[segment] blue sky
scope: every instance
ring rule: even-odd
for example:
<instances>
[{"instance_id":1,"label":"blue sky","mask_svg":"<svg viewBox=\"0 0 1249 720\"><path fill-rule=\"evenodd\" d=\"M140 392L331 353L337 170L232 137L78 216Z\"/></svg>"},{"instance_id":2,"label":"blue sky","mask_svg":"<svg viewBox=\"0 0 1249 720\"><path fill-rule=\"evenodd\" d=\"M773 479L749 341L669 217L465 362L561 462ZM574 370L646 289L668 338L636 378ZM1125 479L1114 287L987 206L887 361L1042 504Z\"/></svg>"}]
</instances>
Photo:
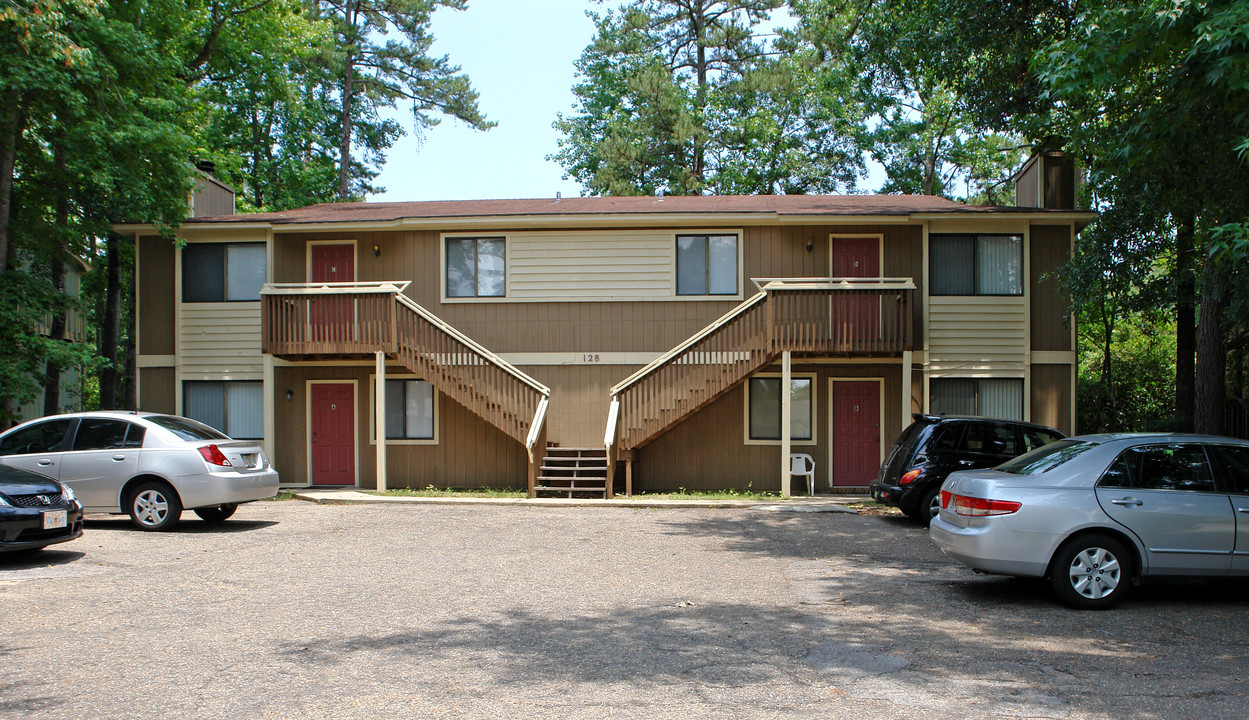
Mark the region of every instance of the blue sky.
<instances>
[{"instance_id":1,"label":"blue sky","mask_svg":"<svg viewBox=\"0 0 1249 720\"><path fill-rule=\"evenodd\" d=\"M446 54L468 74L480 95L480 107L488 118L500 124L486 133L470 130L458 121L446 120L426 133L422 143L409 134L392 148L377 183L387 191L369 199L381 201L452 200L547 197L580 195L580 183L564 179L561 167L543 158L556 150L557 133L551 126L559 112L571 112L573 102L574 62L593 37L594 27L585 10L615 8L618 2L600 6L590 0L469 0L467 11L439 10L433 15L434 51ZM407 131L411 130L410 114L396 113Z\"/></svg>"}]
</instances>

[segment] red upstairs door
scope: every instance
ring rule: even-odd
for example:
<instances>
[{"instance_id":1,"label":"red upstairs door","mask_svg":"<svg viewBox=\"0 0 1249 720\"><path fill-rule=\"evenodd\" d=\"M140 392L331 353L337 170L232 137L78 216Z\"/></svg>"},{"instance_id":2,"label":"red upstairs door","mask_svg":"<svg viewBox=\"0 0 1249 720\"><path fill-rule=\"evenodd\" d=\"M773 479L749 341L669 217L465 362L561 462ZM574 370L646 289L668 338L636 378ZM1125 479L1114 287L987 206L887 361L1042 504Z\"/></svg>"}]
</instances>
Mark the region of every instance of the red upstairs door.
<instances>
[{"instance_id":1,"label":"red upstairs door","mask_svg":"<svg viewBox=\"0 0 1249 720\"><path fill-rule=\"evenodd\" d=\"M833 453L833 484L840 486L866 486L877 476L881 461L880 438L880 383L874 380L866 381L848 381L838 380L832 382L833 423L831 428Z\"/></svg>"},{"instance_id":2,"label":"red upstairs door","mask_svg":"<svg viewBox=\"0 0 1249 720\"><path fill-rule=\"evenodd\" d=\"M310 318L312 341L322 343L346 342L354 339L354 309L351 297L317 297L310 305ZM355 246L351 244L314 244L309 246L309 280L313 283L355 282ZM333 352L335 348L323 348L328 352ZM341 348L345 352L351 349Z\"/></svg>"},{"instance_id":3,"label":"red upstairs door","mask_svg":"<svg viewBox=\"0 0 1249 720\"><path fill-rule=\"evenodd\" d=\"M880 298L860 295L858 290L843 294L834 292L831 310L834 349L848 350L856 346L855 340L880 338L881 317ZM831 241L831 260L830 273L832 278L880 278L880 240L874 237L833 237Z\"/></svg>"},{"instance_id":4,"label":"red upstairs door","mask_svg":"<svg viewBox=\"0 0 1249 720\"><path fill-rule=\"evenodd\" d=\"M313 485L355 485L355 386L348 383L312 383L310 391L310 417L311 472Z\"/></svg>"}]
</instances>

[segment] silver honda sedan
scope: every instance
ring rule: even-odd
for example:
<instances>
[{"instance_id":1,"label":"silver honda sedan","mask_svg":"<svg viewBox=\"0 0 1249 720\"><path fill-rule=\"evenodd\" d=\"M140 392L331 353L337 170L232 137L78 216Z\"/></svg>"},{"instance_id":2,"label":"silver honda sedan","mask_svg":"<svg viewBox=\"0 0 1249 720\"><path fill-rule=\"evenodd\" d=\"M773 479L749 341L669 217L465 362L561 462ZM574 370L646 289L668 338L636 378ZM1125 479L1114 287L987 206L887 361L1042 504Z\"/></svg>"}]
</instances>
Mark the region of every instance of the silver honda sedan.
<instances>
[{"instance_id":1,"label":"silver honda sedan","mask_svg":"<svg viewBox=\"0 0 1249 720\"><path fill-rule=\"evenodd\" d=\"M142 412L90 412L51 416L27 422L0 434L0 464L29 470L60 481L74 491L87 512L125 513L142 530L168 530L178 523L183 509L191 510L208 522L220 522L230 517L240 503L274 497L280 480L257 440L234 440L207 425L179 416Z\"/></svg>"},{"instance_id":2,"label":"silver honda sedan","mask_svg":"<svg viewBox=\"0 0 1249 720\"><path fill-rule=\"evenodd\" d=\"M1080 436L1052 443L991 469L953 473L941 487L941 508L930 528L930 537L944 552L980 572L1047 578L1060 601L1077 608L1098 609L1116 605L1143 578L1170 576L1249 576L1249 442L1213 436L1140 434Z\"/></svg>"}]
</instances>

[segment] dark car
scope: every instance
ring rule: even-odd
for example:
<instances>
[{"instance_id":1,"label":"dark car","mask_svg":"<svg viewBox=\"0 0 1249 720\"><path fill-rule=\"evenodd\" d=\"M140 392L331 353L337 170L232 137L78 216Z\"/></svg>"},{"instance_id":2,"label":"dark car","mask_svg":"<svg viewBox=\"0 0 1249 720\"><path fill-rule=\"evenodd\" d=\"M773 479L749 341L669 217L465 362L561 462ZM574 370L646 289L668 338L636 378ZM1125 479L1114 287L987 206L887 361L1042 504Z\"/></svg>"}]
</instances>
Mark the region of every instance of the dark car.
<instances>
[{"instance_id":1,"label":"dark car","mask_svg":"<svg viewBox=\"0 0 1249 720\"><path fill-rule=\"evenodd\" d=\"M0 552L7 551L34 550L81 537L83 528L83 509L72 490L55 480L25 470L0 465Z\"/></svg>"},{"instance_id":2,"label":"dark car","mask_svg":"<svg viewBox=\"0 0 1249 720\"><path fill-rule=\"evenodd\" d=\"M939 416L916 413L912 424L907 427L894 443L877 477L870 485L871 496L878 502L897 507L926 527L940 509L939 494L942 483L954 471L993 467L1031 450L1064 438L1062 433L1050 427L1026 422L967 416Z\"/></svg>"}]
</instances>

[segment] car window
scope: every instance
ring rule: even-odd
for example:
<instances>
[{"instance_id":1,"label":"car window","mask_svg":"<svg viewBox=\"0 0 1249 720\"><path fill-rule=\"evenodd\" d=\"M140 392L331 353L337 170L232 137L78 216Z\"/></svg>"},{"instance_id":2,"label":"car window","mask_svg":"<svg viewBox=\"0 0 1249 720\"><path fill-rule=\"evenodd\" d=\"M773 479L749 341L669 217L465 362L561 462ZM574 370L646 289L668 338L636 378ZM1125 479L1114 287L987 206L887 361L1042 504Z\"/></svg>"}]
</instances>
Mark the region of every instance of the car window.
<instances>
[{"instance_id":1,"label":"car window","mask_svg":"<svg viewBox=\"0 0 1249 720\"><path fill-rule=\"evenodd\" d=\"M934 436L929 442L927 448L929 452L954 450L958 448L966 423L953 423L940 428L939 427Z\"/></svg>"},{"instance_id":2,"label":"car window","mask_svg":"<svg viewBox=\"0 0 1249 720\"><path fill-rule=\"evenodd\" d=\"M969 423L962 444L962 449L967 452L978 453L1014 455L1018 454L1016 447L1016 440L1013 428L995 423Z\"/></svg>"},{"instance_id":3,"label":"car window","mask_svg":"<svg viewBox=\"0 0 1249 720\"><path fill-rule=\"evenodd\" d=\"M190 419L176 416L148 416L147 420L171 432L180 439L193 441L204 440L224 440L229 438L220 432L206 425Z\"/></svg>"},{"instance_id":4,"label":"car window","mask_svg":"<svg viewBox=\"0 0 1249 720\"><path fill-rule=\"evenodd\" d=\"M125 447L125 440L130 423L120 420L101 418L83 418L79 423L71 449L76 451L110 449L116 449Z\"/></svg>"},{"instance_id":5,"label":"car window","mask_svg":"<svg viewBox=\"0 0 1249 720\"><path fill-rule=\"evenodd\" d=\"M1033 428L1022 428L1021 431L1024 452L1029 452L1045 445L1062 439L1062 436L1049 432Z\"/></svg>"},{"instance_id":6,"label":"car window","mask_svg":"<svg viewBox=\"0 0 1249 720\"><path fill-rule=\"evenodd\" d=\"M1238 494L1249 494L1249 447L1228 445L1215 445L1207 447L1214 457L1221 471L1221 475L1226 483L1228 492Z\"/></svg>"},{"instance_id":7,"label":"car window","mask_svg":"<svg viewBox=\"0 0 1249 720\"><path fill-rule=\"evenodd\" d=\"M995 470L1020 475L1036 475L1049 471L1098 446L1097 443L1063 439L1048 444L1012 459L996 467Z\"/></svg>"},{"instance_id":8,"label":"car window","mask_svg":"<svg viewBox=\"0 0 1249 720\"><path fill-rule=\"evenodd\" d=\"M127 448L141 448L146 434L146 428L132 423L128 423L128 429L122 447Z\"/></svg>"},{"instance_id":9,"label":"car window","mask_svg":"<svg viewBox=\"0 0 1249 720\"><path fill-rule=\"evenodd\" d=\"M0 456L52 452L59 451L66 432L71 422L71 419L59 419L40 423L27 427L12 433L0 441Z\"/></svg>"},{"instance_id":10,"label":"car window","mask_svg":"<svg viewBox=\"0 0 1249 720\"><path fill-rule=\"evenodd\" d=\"M1213 476L1203 447L1195 444L1170 444L1166 445L1140 446L1127 449L1110 466L1099 482L1100 487L1115 487L1148 490L1173 490L1207 492L1214 492Z\"/></svg>"}]
</instances>

